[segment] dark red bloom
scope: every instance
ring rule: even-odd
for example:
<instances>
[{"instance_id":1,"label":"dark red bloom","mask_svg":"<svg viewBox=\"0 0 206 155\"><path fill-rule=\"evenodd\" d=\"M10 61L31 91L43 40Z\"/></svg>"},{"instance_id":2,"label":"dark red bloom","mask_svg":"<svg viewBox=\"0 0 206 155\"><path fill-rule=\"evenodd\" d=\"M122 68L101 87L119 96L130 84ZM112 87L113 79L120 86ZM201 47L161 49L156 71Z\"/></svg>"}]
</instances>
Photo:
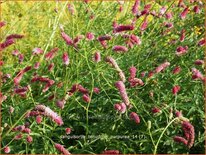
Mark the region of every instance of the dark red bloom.
<instances>
[{"instance_id":1,"label":"dark red bloom","mask_svg":"<svg viewBox=\"0 0 206 155\"><path fill-rule=\"evenodd\" d=\"M129 31L134 30L135 27L132 25L119 25L114 28L114 33L126 31Z\"/></svg>"},{"instance_id":2,"label":"dark red bloom","mask_svg":"<svg viewBox=\"0 0 206 155\"><path fill-rule=\"evenodd\" d=\"M64 40L67 44L68 45L73 46L73 42L72 38L71 38L64 32L62 32L61 35Z\"/></svg>"},{"instance_id":3,"label":"dark red bloom","mask_svg":"<svg viewBox=\"0 0 206 155\"><path fill-rule=\"evenodd\" d=\"M184 29L181 30L180 42L183 42L185 38L185 36L186 30Z\"/></svg>"},{"instance_id":4,"label":"dark red bloom","mask_svg":"<svg viewBox=\"0 0 206 155\"><path fill-rule=\"evenodd\" d=\"M24 37L24 35L16 34L12 34L8 36L7 35L6 40L15 39L20 39Z\"/></svg>"},{"instance_id":5,"label":"dark red bloom","mask_svg":"<svg viewBox=\"0 0 206 155\"><path fill-rule=\"evenodd\" d=\"M119 91L121 97L124 103L128 106L130 105L130 102L128 97L127 94L124 83L121 81L117 81L115 84L115 86Z\"/></svg>"},{"instance_id":6,"label":"dark red bloom","mask_svg":"<svg viewBox=\"0 0 206 155\"><path fill-rule=\"evenodd\" d=\"M106 150L101 153L103 154L119 154L120 153L119 150Z\"/></svg>"},{"instance_id":7,"label":"dark red bloom","mask_svg":"<svg viewBox=\"0 0 206 155\"><path fill-rule=\"evenodd\" d=\"M183 11L182 13L181 11L180 17L181 19L185 19L187 14L188 14L189 8L187 6Z\"/></svg>"},{"instance_id":8,"label":"dark red bloom","mask_svg":"<svg viewBox=\"0 0 206 155\"><path fill-rule=\"evenodd\" d=\"M177 85L172 88L172 92L175 96L180 90L180 86Z\"/></svg>"},{"instance_id":9,"label":"dark red bloom","mask_svg":"<svg viewBox=\"0 0 206 155\"><path fill-rule=\"evenodd\" d=\"M60 152L65 155L67 155L71 154L69 151L64 148L64 146L59 144L55 143L55 148Z\"/></svg>"},{"instance_id":10,"label":"dark red bloom","mask_svg":"<svg viewBox=\"0 0 206 155\"><path fill-rule=\"evenodd\" d=\"M152 113L155 113L153 114L158 113L162 111L157 107L154 107L153 109L152 107Z\"/></svg>"},{"instance_id":11,"label":"dark red bloom","mask_svg":"<svg viewBox=\"0 0 206 155\"><path fill-rule=\"evenodd\" d=\"M140 123L140 119L138 115L134 112L131 112L130 115L130 119L135 121L137 125L138 124Z\"/></svg>"},{"instance_id":12,"label":"dark red bloom","mask_svg":"<svg viewBox=\"0 0 206 155\"><path fill-rule=\"evenodd\" d=\"M173 74L177 74L181 71L181 67L180 66L176 66L173 70Z\"/></svg>"},{"instance_id":13,"label":"dark red bloom","mask_svg":"<svg viewBox=\"0 0 206 155\"><path fill-rule=\"evenodd\" d=\"M185 145L187 145L188 141L184 138L179 136L175 136L173 139L175 142L182 143Z\"/></svg>"}]
</instances>

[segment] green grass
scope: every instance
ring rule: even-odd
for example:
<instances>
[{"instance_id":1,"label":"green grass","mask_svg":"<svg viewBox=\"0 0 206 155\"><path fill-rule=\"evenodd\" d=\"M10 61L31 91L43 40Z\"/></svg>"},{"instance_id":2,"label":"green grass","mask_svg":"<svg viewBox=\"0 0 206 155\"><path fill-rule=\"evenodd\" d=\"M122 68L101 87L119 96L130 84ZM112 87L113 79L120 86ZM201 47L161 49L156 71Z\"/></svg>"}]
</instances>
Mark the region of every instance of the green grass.
<instances>
[{"instance_id":1,"label":"green grass","mask_svg":"<svg viewBox=\"0 0 206 155\"><path fill-rule=\"evenodd\" d=\"M185 20L180 20L179 15L183 9L176 7L172 8L173 2L152 3L153 9L158 10L161 6L168 5L168 11L172 11L174 16L171 20L174 25L170 33L164 36L160 35L166 28L160 25L167 20L163 18L151 18L147 28L142 34L138 28L142 22L143 18L138 19L135 30L127 33L136 35L141 38L142 44L131 49L127 53L121 54L112 52L113 45L125 45L123 38L112 34L112 21L116 18L119 24L129 24L134 17L131 13L132 2L125 2L123 6L123 13L118 13L119 6L117 2L91 2L87 4L80 2L69 2L75 7L75 13L72 17L67 8L68 2L22 2L6 1L1 4L2 10L2 20L6 21L7 25L1 28L1 41L8 35L13 33L24 34L25 37L3 51L3 60L5 64L1 69L4 74L11 74L11 79L2 85L1 92L8 97L1 105L1 115L2 137L1 142L2 148L9 144L12 153L27 154L54 154L59 152L54 147L54 143L60 143L73 154L89 154L100 153L104 150L120 150L121 154L148 153L165 153L172 154L191 153L195 154L204 153L204 134L205 126L204 121L205 117L204 108L204 86L202 82L192 80L191 68L195 67L204 73L204 66L194 66L194 61L198 59L204 59L204 47L197 46L197 42L204 37L204 8L199 15L191 11ZM104 61L106 56L112 56L124 72L127 80L129 76L129 68L134 65L137 69L137 77L140 77L140 73L150 71L165 61L169 61L171 65L163 72L151 78L143 77L144 85L131 88L128 81L125 83L128 95L133 108L127 110L125 114L120 114L114 110L114 104L122 101L114 84L119 80L118 73ZM41 60L40 68L35 72L41 76L45 76L55 81L55 85L46 92L42 94L43 84L30 82L35 70L33 69L24 75L20 85L23 86L30 85L31 89L25 98L11 94L14 88L13 79L19 70ZM176 117L170 114L170 109L182 111L184 117L188 118L195 129L195 145L190 149L173 141L174 135L182 135L181 125L173 122ZM65 33L74 38L80 34L84 35L88 32L93 32L96 37L107 34L112 35L113 39L108 42L108 49L103 49L98 41L88 41L84 38L80 43L78 52L64 42L60 34L59 25L63 25ZM45 116L40 126L35 121L35 116L24 120L23 115L29 110L34 108L39 103L48 106L62 117L64 122L64 126L58 126ZM56 100L63 98L74 83L79 83L90 91L91 103L85 103L82 99L80 93L76 93L68 99L64 109L59 109L55 104ZM12 140L17 133L11 131L12 127L23 124L30 121L33 141L30 145L25 141L26 133L20 141ZM56 65L51 73L47 70L48 63L42 56L55 47L59 48L58 55L51 61ZM188 53L180 57L175 56L176 48L181 45L189 47ZM22 64L18 64L18 59L11 54L16 48L26 56ZM130 112L136 112L140 117L141 123L137 125L129 119ZM72 128L71 136L85 136L82 138L72 139L64 138L66 126ZM61 57L64 51L69 53L70 63L68 67L63 66ZM92 58L96 50L101 52L102 61L98 63L93 63ZM31 57L32 51L36 46L44 50L44 54L39 56ZM179 42L179 33L184 27L186 31L186 37L184 42ZM174 85L179 85L181 89L177 96L173 95L171 90ZM182 70L178 75L172 74L172 70L177 65L181 66ZM151 111L153 107L159 107L162 112L155 116ZM100 94L96 94L92 91L95 86L101 89ZM9 113L9 106L15 107L14 114ZM174 45L169 44L170 39L178 39ZM48 97L53 94L57 97L49 102ZM63 82L62 89L55 86L59 82ZM149 91L154 92L154 98L149 97ZM95 15L94 20L89 20L91 14ZM151 121L151 129L148 128L148 121ZM186 3L192 9L194 4ZM126 138L116 138L119 136L126 136ZM141 10L145 3L141 2ZM86 13L86 9L90 9L90 13ZM56 7L58 12L53 11ZM196 32L198 27L200 31Z\"/></svg>"}]
</instances>

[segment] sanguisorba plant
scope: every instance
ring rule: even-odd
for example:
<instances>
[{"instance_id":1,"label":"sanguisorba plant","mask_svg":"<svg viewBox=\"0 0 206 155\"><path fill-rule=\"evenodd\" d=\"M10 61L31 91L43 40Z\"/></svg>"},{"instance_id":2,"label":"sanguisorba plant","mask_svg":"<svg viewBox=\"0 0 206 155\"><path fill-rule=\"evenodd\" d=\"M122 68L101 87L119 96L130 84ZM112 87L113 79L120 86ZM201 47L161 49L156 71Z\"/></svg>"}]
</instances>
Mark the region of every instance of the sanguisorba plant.
<instances>
[{"instance_id":1,"label":"sanguisorba plant","mask_svg":"<svg viewBox=\"0 0 206 155\"><path fill-rule=\"evenodd\" d=\"M204 153L204 95L203 91L205 79L204 71L204 48L206 44L204 22L204 8L205 2L200 0L156 1L114 1L110 2L85 0L76 2L2 2L3 13L0 25L2 33L0 47L2 58L0 62L1 72L1 90L0 94L1 108L1 153L46 154L60 153L65 154L101 153L106 154L143 153ZM21 26L26 23L28 29Z\"/></svg>"}]
</instances>

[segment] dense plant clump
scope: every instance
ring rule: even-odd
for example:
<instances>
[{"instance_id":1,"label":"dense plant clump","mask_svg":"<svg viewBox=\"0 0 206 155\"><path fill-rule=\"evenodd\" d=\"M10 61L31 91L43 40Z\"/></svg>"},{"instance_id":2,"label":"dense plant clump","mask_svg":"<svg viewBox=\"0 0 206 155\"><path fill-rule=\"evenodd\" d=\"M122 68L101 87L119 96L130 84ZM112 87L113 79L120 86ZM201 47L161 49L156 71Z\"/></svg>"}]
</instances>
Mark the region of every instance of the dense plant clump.
<instances>
[{"instance_id":1,"label":"dense plant clump","mask_svg":"<svg viewBox=\"0 0 206 155\"><path fill-rule=\"evenodd\" d=\"M85 0L74 2L15 2L2 2L3 14L0 22L1 38L0 46L1 58L0 62L1 88L0 92L1 110L1 153L36 154L132 154L139 153L150 154L163 153L172 154L191 153L195 154L204 153L205 124L204 101L204 85L206 81L204 73L204 48L206 44L204 22L204 1L196 0L185 0L145 1L139 0L129 1L115 0L111 2Z\"/></svg>"}]
</instances>

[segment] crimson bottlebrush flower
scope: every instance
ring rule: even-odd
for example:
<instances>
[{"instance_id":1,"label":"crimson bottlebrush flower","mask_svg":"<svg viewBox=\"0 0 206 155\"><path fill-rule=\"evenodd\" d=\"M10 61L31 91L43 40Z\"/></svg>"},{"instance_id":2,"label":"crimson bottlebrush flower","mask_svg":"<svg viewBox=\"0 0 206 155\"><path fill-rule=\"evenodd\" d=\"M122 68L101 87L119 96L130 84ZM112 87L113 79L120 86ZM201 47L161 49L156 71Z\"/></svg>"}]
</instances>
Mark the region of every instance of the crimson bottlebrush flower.
<instances>
[{"instance_id":1,"label":"crimson bottlebrush flower","mask_svg":"<svg viewBox=\"0 0 206 155\"><path fill-rule=\"evenodd\" d=\"M43 116L39 115L37 116L36 117L36 123L39 124L42 122L42 117Z\"/></svg>"},{"instance_id":2,"label":"crimson bottlebrush flower","mask_svg":"<svg viewBox=\"0 0 206 155\"><path fill-rule=\"evenodd\" d=\"M197 14L199 14L201 11L198 5L196 5L195 7L194 5L193 11Z\"/></svg>"},{"instance_id":3,"label":"crimson bottlebrush flower","mask_svg":"<svg viewBox=\"0 0 206 155\"><path fill-rule=\"evenodd\" d=\"M154 74L154 72L153 71L149 71L148 76L148 78L151 78Z\"/></svg>"},{"instance_id":4,"label":"crimson bottlebrush flower","mask_svg":"<svg viewBox=\"0 0 206 155\"><path fill-rule=\"evenodd\" d=\"M141 79L137 78L129 78L130 86L133 87L137 86L138 85L143 86L144 84L144 83Z\"/></svg>"},{"instance_id":5,"label":"crimson bottlebrush flower","mask_svg":"<svg viewBox=\"0 0 206 155\"><path fill-rule=\"evenodd\" d=\"M140 30L143 31L146 29L148 24L147 17L145 17L143 22L142 23L140 27Z\"/></svg>"},{"instance_id":6,"label":"crimson bottlebrush flower","mask_svg":"<svg viewBox=\"0 0 206 155\"><path fill-rule=\"evenodd\" d=\"M176 117L182 117L183 116L181 111L176 111L175 113Z\"/></svg>"},{"instance_id":7,"label":"crimson bottlebrush flower","mask_svg":"<svg viewBox=\"0 0 206 155\"><path fill-rule=\"evenodd\" d=\"M141 43L141 41L139 37L133 34L131 35L130 36L130 40L133 44L140 45Z\"/></svg>"},{"instance_id":8,"label":"crimson bottlebrush flower","mask_svg":"<svg viewBox=\"0 0 206 155\"><path fill-rule=\"evenodd\" d=\"M140 119L138 115L139 114L134 113L136 112L131 112L130 115L130 119L135 121L137 125L138 124L140 123Z\"/></svg>"},{"instance_id":9,"label":"crimson bottlebrush flower","mask_svg":"<svg viewBox=\"0 0 206 155\"><path fill-rule=\"evenodd\" d=\"M25 128L25 125L20 125L15 127L14 126L13 131L18 131L22 132Z\"/></svg>"},{"instance_id":10,"label":"crimson bottlebrush flower","mask_svg":"<svg viewBox=\"0 0 206 155\"><path fill-rule=\"evenodd\" d=\"M100 62L101 60L101 56L100 52L95 52L93 59L96 63Z\"/></svg>"},{"instance_id":11,"label":"crimson bottlebrush flower","mask_svg":"<svg viewBox=\"0 0 206 155\"><path fill-rule=\"evenodd\" d=\"M26 139L28 143L32 143L33 140L32 136L28 135Z\"/></svg>"},{"instance_id":12,"label":"crimson bottlebrush flower","mask_svg":"<svg viewBox=\"0 0 206 155\"><path fill-rule=\"evenodd\" d=\"M197 65L203 65L204 64L204 60L199 60L199 59L195 61L194 64Z\"/></svg>"},{"instance_id":13,"label":"crimson bottlebrush flower","mask_svg":"<svg viewBox=\"0 0 206 155\"><path fill-rule=\"evenodd\" d=\"M65 155L67 155L71 154L69 151L64 148L64 146L59 144L55 143L55 147L57 150Z\"/></svg>"},{"instance_id":14,"label":"crimson bottlebrush flower","mask_svg":"<svg viewBox=\"0 0 206 155\"><path fill-rule=\"evenodd\" d=\"M125 76L123 72L119 67L117 63L112 57L108 56L106 58L106 62L110 63L118 72L121 80L124 82L126 81L126 80Z\"/></svg>"},{"instance_id":15,"label":"crimson bottlebrush flower","mask_svg":"<svg viewBox=\"0 0 206 155\"><path fill-rule=\"evenodd\" d=\"M15 39L20 39L24 37L24 35L16 34L12 34L8 36L7 35L6 40Z\"/></svg>"},{"instance_id":16,"label":"crimson bottlebrush flower","mask_svg":"<svg viewBox=\"0 0 206 155\"><path fill-rule=\"evenodd\" d=\"M167 8L164 6L160 8L160 15L162 15L166 12Z\"/></svg>"},{"instance_id":17,"label":"crimson bottlebrush flower","mask_svg":"<svg viewBox=\"0 0 206 155\"><path fill-rule=\"evenodd\" d=\"M181 19L185 19L187 14L188 14L189 8L187 6L183 11L182 13L181 11L180 17Z\"/></svg>"},{"instance_id":18,"label":"crimson bottlebrush flower","mask_svg":"<svg viewBox=\"0 0 206 155\"><path fill-rule=\"evenodd\" d=\"M36 111L35 111L31 110L33 111L28 111L25 116L25 118L29 118L29 117L41 115L45 115L45 113L44 112Z\"/></svg>"},{"instance_id":19,"label":"crimson bottlebrush flower","mask_svg":"<svg viewBox=\"0 0 206 155\"><path fill-rule=\"evenodd\" d=\"M61 35L64 40L67 44L68 45L72 46L73 45L73 41L72 38L71 38L64 32L62 32Z\"/></svg>"},{"instance_id":20,"label":"crimson bottlebrush flower","mask_svg":"<svg viewBox=\"0 0 206 155\"><path fill-rule=\"evenodd\" d=\"M163 24L166 26L164 27L171 28L173 27L173 23L169 22L167 22Z\"/></svg>"},{"instance_id":21,"label":"crimson bottlebrush flower","mask_svg":"<svg viewBox=\"0 0 206 155\"><path fill-rule=\"evenodd\" d=\"M181 71L181 67L180 66L176 66L173 70L173 74L177 74Z\"/></svg>"},{"instance_id":22,"label":"crimson bottlebrush flower","mask_svg":"<svg viewBox=\"0 0 206 155\"><path fill-rule=\"evenodd\" d=\"M26 128L21 132L30 134L31 133L31 129L30 128ZM25 125L25 127L26 127L26 126Z\"/></svg>"},{"instance_id":23,"label":"crimson bottlebrush flower","mask_svg":"<svg viewBox=\"0 0 206 155\"><path fill-rule=\"evenodd\" d=\"M120 111L121 109L121 105L119 104L115 104L114 106L115 110Z\"/></svg>"},{"instance_id":24,"label":"crimson bottlebrush flower","mask_svg":"<svg viewBox=\"0 0 206 155\"><path fill-rule=\"evenodd\" d=\"M110 40L113 38L109 35L103 35L105 36L100 36L97 38L99 42L100 41L101 43L101 41Z\"/></svg>"},{"instance_id":25,"label":"crimson bottlebrush flower","mask_svg":"<svg viewBox=\"0 0 206 155\"><path fill-rule=\"evenodd\" d=\"M142 76L140 77L145 77L146 73L144 70L143 73L142 71L140 75Z\"/></svg>"},{"instance_id":26,"label":"crimson bottlebrush flower","mask_svg":"<svg viewBox=\"0 0 206 155\"><path fill-rule=\"evenodd\" d=\"M55 97L55 95L53 94L47 98L49 99L47 100L53 100Z\"/></svg>"},{"instance_id":27,"label":"crimson bottlebrush flower","mask_svg":"<svg viewBox=\"0 0 206 155\"><path fill-rule=\"evenodd\" d=\"M40 48L34 48L32 51L34 56L35 55L43 54L44 51Z\"/></svg>"},{"instance_id":28,"label":"crimson bottlebrush flower","mask_svg":"<svg viewBox=\"0 0 206 155\"><path fill-rule=\"evenodd\" d=\"M155 69L155 73L158 73L164 70L169 66L170 66L170 63L169 62L165 62L163 63L157 67Z\"/></svg>"},{"instance_id":29,"label":"crimson bottlebrush flower","mask_svg":"<svg viewBox=\"0 0 206 155\"><path fill-rule=\"evenodd\" d=\"M25 97L28 90L28 86L19 88L18 87L14 89L14 93L19 95L23 97Z\"/></svg>"},{"instance_id":30,"label":"crimson bottlebrush flower","mask_svg":"<svg viewBox=\"0 0 206 155\"><path fill-rule=\"evenodd\" d=\"M10 105L9 110L9 111L11 115L14 111L14 108L11 106Z\"/></svg>"},{"instance_id":31,"label":"crimson bottlebrush flower","mask_svg":"<svg viewBox=\"0 0 206 155\"><path fill-rule=\"evenodd\" d=\"M124 31L129 31L134 30L135 27L132 25L118 25L115 27L114 28L113 32L116 33Z\"/></svg>"},{"instance_id":32,"label":"crimson bottlebrush flower","mask_svg":"<svg viewBox=\"0 0 206 155\"><path fill-rule=\"evenodd\" d=\"M135 78L137 69L133 66L129 68L130 76L130 78Z\"/></svg>"},{"instance_id":33,"label":"crimson bottlebrush flower","mask_svg":"<svg viewBox=\"0 0 206 155\"><path fill-rule=\"evenodd\" d=\"M46 83L46 84L42 91L45 92L56 82L48 78L43 77L39 77L37 76L33 78L32 78L31 82L35 82L38 81Z\"/></svg>"},{"instance_id":34,"label":"crimson bottlebrush flower","mask_svg":"<svg viewBox=\"0 0 206 155\"><path fill-rule=\"evenodd\" d=\"M128 48L124 46L118 45L115 46L111 49L116 52L127 52L128 50Z\"/></svg>"},{"instance_id":35,"label":"crimson bottlebrush flower","mask_svg":"<svg viewBox=\"0 0 206 155\"><path fill-rule=\"evenodd\" d=\"M45 59L48 60L52 60L54 57L56 53L56 52L60 49L56 47L52 49L52 50L45 54Z\"/></svg>"},{"instance_id":36,"label":"crimson bottlebrush flower","mask_svg":"<svg viewBox=\"0 0 206 155\"><path fill-rule=\"evenodd\" d=\"M48 66L48 71L51 72L52 71L54 67L54 63L50 63Z\"/></svg>"},{"instance_id":37,"label":"crimson bottlebrush flower","mask_svg":"<svg viewBox=\"0 0 206 155\"><path fill-rule=\"evenodd\" d=\"M139 14L140 0L135 0L135 2L132 8L132 13L135 15Z\"/></svg>"},{"instance_id":38,"label":"crimson bottlebrush flower","mask_svg":"<svg viewBox=\"0 0 206 155\"><path fill-rule=\"evenodd\" d=\"M22 138L22 134L20 134L22 133L18 134L13 138L16 140L20 140Z\"/></svg>"},{"instance_id":39,"label":"crimson bottlebrush flower","mask_svg":"<svg viewBox=\"0 0 206 155\"><path fill-rule=\"evenodd\" d=\"M160 113L161 111L158 107L154 107L153 109L152 107L152 113L157 114L155 113Z\"/></svg>"},{"instance_id":40,"label":"crimson bottlebrush flower","mask_svg":"<svg viewBox=\"0 0 206 155\"><path fill-rule=\"evenodd\" d=\"M94 93L99 94L100 93L100 89L96 87L94 88L93 89Z\"/></svg>"},{"instance_id":41,"label":"crimson bottlebrush flower","mask_svg":"<svg viewBox=\"0 0 206 155\"><path fill-rule=\"evenodd\" d=\"M17 50L14 50L12 53L13 56L17 56L21 53Z\"/></svg>"},{"instance_id":42,"label":"crimson bottlebrush flower","mask_svg":"<svg viewBox=\"0 0 206 155\"><path fill-rule=\"evenodd\" d=\"M185 38L185 35L186 31L187 30L183 29L182 28L180 38L180 42L183 42Z\"/></svg>"},{"instance_id":43,"label":"crimson bottlebrush flower","mask_svg":"<svg viewBox=\"0 0 206 155\"><path fill-rule=\"evenodd\" d=\"M178 7L182 7L185 8L186 6L183 1L184 0L179 0L178 5Z\"/></svg>"},{"instance_id":44,"label":"crimson bottlebrush flower","mask_svg":"<svg viewBox=\"0 0 206 155\"><path fill-rule=\"evenodd\" d=\"M92 32L88 32L86 35L86 38L89 40L94 40L94 38L95 38L93 33Z\"/></svg>"},{"instance_id":45,"label":"crimson bottlebrush flower","mask_svg":"<svg viewBox=\"0 0 206 155\"><path fill-rule=\"evenodd\" d=\"M1 21L0 24L0 28L6 25L6 22L5 21Z\"/></svg>"},{"instance_id":46,"label":"crimson bottlebrush flower","mask_svg":"<svg viewBox=\"0 0 206 155\"><path fill-rule=\"evenodd\" d=\"M100 41L100 43L104 49L107 49L107 42L105 41Z\"/></svg>"},{"instance_id":47,"label":"crimson bottlebrush flower","mask_svg":"<svg viewBox=\"0 0 206 155\"><path fill-rule=\"evenodd\" d=\"M183 54L187 53L188 47L189 46L183 46L185 47L181 46L180 46L178 47L177 47L176 51L176 55L179 56L183 55Z\"/></svg>"},{"instance_id":48,"label":"crimson bottlebrush flower","mask_svg":"<svg viewBox=\"0 0 206 155\"><path fill-rule=\"evenodd\" d=\"M182 123L182 127L185 134L186 138L188 141L187 145L189 149L190 148L193 146L195 138L195 134L194 127L191 123L187 121L183 121Z\"/></svg>"},{"instance_id":49,"label":"crimson bottlebrush flower","mask_svg":"<svg viewBox=\"0 0 206 155\"><path fill-rule=\"evenodd\" d=\"M78 84L78 88L77 86L79 92L83 93L84 94L88 94L89 92L87 89L82 86L83 85Z\"/></svg>"},{"instance_id":50,"label":"crimson bottlebrush flower","mask_svg":"<svg viewBox=\"0 0 206 155\"><path fill-rule=\"evenodd\" d=\"M24 55L23 54L19 54L18 57L20 65L22 63L24 59Z\"/></svg>"},{"instance_id":51,"label":"crimson bottlebrush flower","mask_svg":"<svg viewBox=\"0 0 206 155\"><path fill-rule=\"evenodd\" d=\"M91 100L89 96L89 94L83 94L82 98L85 102L89 103Z\"/></svg>"},{"instance_id":52,"label":"crimson bottlebrush flower","mask_svg":"<svg viewBox=\"0 0 206 155\"><path fill-rule=\"evenodd\" d=\"M38 69L40 65L39 61L38 63L37 61L34 66L34 69Z\"/></svg>"},{"instance_id":53,"label":"crimson bottlebrush flower","mask_svg":"<svg viewBox=\"0 0 206 155\"><path fill-rule=\"evenodd\" d=\"M199 79L204 80L204 77L200 71L195 68L192 68L192 79L197 80L195 79Z\"/></svg>"},{"instance_id":54,"label":"crimson bottlebrush flower","mask_svg":"<svg viewBox=\"0 0 206 155\"><path fill-rule=\"evenodd\" d=\"M2 61L0 61L0 66L3 66L4 64L4 62Z\"/></svg>"},{"instance_id":55,"label":"crimson bottlebrush flower","mask_svg":"<svg viewBox=\"0 0 206 155\"><path fill-rule=\"evenodd\" d=\"M119 150L106 150L101 153L103 154L119 154L120 153Z\"/></svg>"},{"instance_id":56,"label":"crimson bottlebrush flower","mask_svg":"<svg viewBox=\"0 0 206 155\"><path fill-rule=\"evenodd\" d=\"M61 109L63 109L66 102L64 99L62 100L60 100L56 101L56 106L60 108Z\"/></svg>"},{"instance_id":57,"label":"crimson bottlebrush flower","mask_svg":"<svg viewBox=\"0 0 206 155\"><path fill-rule=\"evenodd\" d=\"M15 85L19 85L20 82L24 74L25 73L31 69L31 66L28 66L26 67L18 73L16 77L14 79L14 83Z\"/></svg>"},{"instance_id":58,"label":"crimson bottlebrush flower","mask_svg":"<svg viewBox=\"0 0 206 155\"><path fill-rule=\"evenodd\" d=\"M84 38L84 35L80 35L76 36L73 40L73 43L76 47L77 45L78 44L80 40Z\"/></svg>"},{"instance_id":59,"label":"crimson bottlebrush flower","mask_svg":"<svg viewBox=\"0 0 206 155\"><path fill-rule=\"evenodd\" d=\"M172 92L175 96L180 90L180 86L177 85L172 88Z\"/></svg>"},{"instance_id":60,"label":"crimson bottlebrush flower","mask_svg":"<svg viewBox=\"0 0 206 155\"><path fill-rule=\"evenodd\" d=\"M119 12L122 12L123 10L123 5L120 5L119 10Z\"/></svg>"},{"instance_id":61,"label":"crimson bottlebrush flower","mask_svg":"<svg viewBox=\"0 0 206 155\"><path fill-rule=\"evenodd\" d=\"M68 93L71 95L78 90L78 84L74 84L71 89L70 89Z\"/></svg>"},{"instance_id":62,"label":"crimson bottlebrush flower","mask_svg":"<svg viewBox=\"0 0 206 155\"><path fill-rule=\"evenodd\" d=\"M115 84L115 86L118 90L122 99L124 103L128 106L130 105L129 98L128 98L124 83L121 81L117 81Z\"/></svg>"},{"instance_id":63,"label":"crimson bottlebrush flower","mask_svg":"<svg viewBox=\"0 0 206 155\"><path fill-rule=\"evenodd\" d=\"M173 18L172 12L168 12L165 14L165 18L168 19L168 20Z\"/></svg>"},{"instance_id":64,"label":"crimson bottlebrush flower","mask_svg":"<svg viewBox=\"0 0 206 155\"><path fill-rule=\"evenodd\" d=\"M63 62L65 65L69 65L69 57L67 53L68 52L64 52L62 58Z\"/></svg>"},{"instance_id":65,"label":"crimson bottlebrush flower","mask_svg":"<svg viewBox=\"0 0 206 155\"><path fill-rule=\"evenodd\" d=\"M198 46L204 46L206 43L206 39L204 38L203 38L198 42Z\"/></svg>"},{"instance_id":66,"label":"crimson bottlebrush flower","mask_svg":"<svg viewBox=\"0 0 206 155\"><path fill-rule=\"evenodd\" d=\"M65 131L67 135L71 133L71 128L66 128Z\"/></svg>"},{"instance_id":67,"label":"crimson bottlebrush flower","mask_svg":"<svg viewBox=\"0 0 206 155\"><path fill-rule=\"evenodd\" d=\"M182 143L185 145L187 145L188 141L184 138L179 136L175 136L173 139L175 142Z\"/></svg>"},{"instance_id":68,"label":"crimson bottlebrush flower","mask_svg":"<svg viewBox=\"0 0 206 155\"><path fill-rule=\"evenodd\" d=\"M9 146L5 146L7 147L4 147L4 152L6 153L10 153L10 151L11 151Z\"/></svg>"},{"instance_id":69,"label":"crimson bottlebrush flower","mask_svg":"<svg viewBox=\"0 0 206 155\"><path fill-rule=\"evenodd\" d=\"M118 103L120 104L115 104L114 106L115 110L119 111L121 113L125 113L126 111L126 107L125 103Z\"/></svg>"},{"instance_id":70,"label":"crimson bottlebrush flower","mask_svg":"<svg viewBox=\"0 0 206 155\"><path fill-rule=\"evenodd\" d=\"M60 126L63 125L63 122L61 117L59 116L58 115L58 114L53 111L48 107L47 107L44 105L38 104L40 105L36 105L35 109L39 111L42 111L46 114L44 115L49 117Z\"/></svg>"},{"instance_id":71,"label":"crimson bottlebrush flower","mask_svg":"<svg viewBox=\"0 0 206 155\"><path fill-rule=\"evenodd\" d=\"M14 39L11 39L7 40L4 42L0 44L0 49L4 49L9 46L15 43L15 40Z\"/></svg>"}]
</instances>

